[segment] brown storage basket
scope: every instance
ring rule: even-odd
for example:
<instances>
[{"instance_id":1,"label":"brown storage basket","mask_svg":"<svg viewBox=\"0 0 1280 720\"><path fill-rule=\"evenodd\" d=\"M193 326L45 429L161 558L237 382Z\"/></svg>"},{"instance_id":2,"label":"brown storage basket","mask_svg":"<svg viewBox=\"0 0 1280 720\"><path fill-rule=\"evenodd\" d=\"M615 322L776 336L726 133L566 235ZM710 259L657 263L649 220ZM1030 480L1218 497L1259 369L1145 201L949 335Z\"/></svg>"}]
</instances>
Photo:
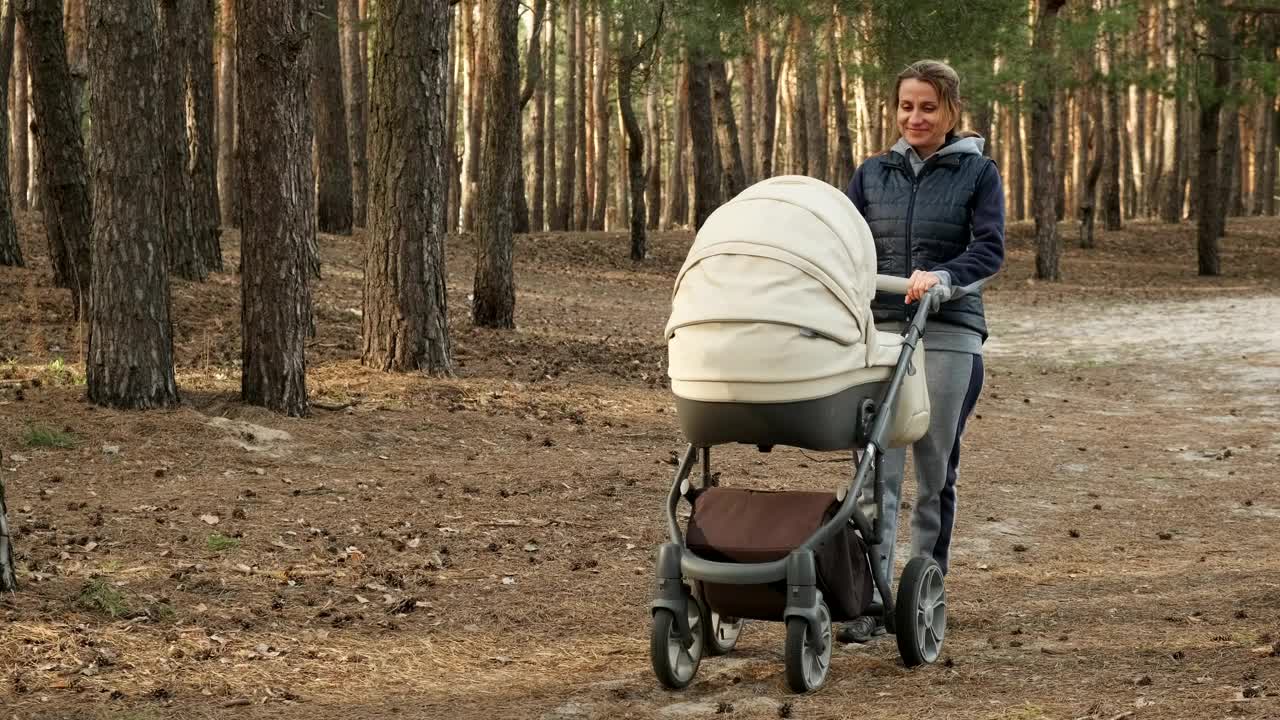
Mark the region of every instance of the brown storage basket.
<instances>
[{"instance_id":1,"label":"brown storage basket","mask_svg":"<svg viewBox=\"0 0 1280 720\"><path fill-rule=\"evenodd\" d=\"M839 503L833 493L797 491L781 492L716 487L701 491L693 501L694 510L688 526L686 545L691 551L708 560L724 562L761 563L784 558L838 511ZM852 526L846 526L815 550L819 587L835 621L849 620L862 614L871 602L873 585L864 542ZM710 606L723 616L774 621L782 620L785 603L786 582L781 581L764 585L739 585L703 583L703 596Z\"/></svg>"}]
</instances>

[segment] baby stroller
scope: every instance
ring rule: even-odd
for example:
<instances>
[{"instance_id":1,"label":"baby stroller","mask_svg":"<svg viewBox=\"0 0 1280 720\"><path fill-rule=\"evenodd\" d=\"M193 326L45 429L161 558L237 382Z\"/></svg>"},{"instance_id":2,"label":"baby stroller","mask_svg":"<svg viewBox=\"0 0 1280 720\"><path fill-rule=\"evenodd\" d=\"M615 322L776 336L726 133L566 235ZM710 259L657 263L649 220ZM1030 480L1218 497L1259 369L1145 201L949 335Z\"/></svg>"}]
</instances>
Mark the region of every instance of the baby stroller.
<instances>
[{"instance_id":1,"label":"baby stroller","mask_svg":"<svg viewBox=\"0 0 1280 720\"><path fill-rule=\"evenodd\" d=\"M667 331L670 380L681 428L688 442L669 493L666 514L670 540L658 548L650 644L652 666L660 684L675 690L689 685L703 657L731 652L747 619L785 622L784 664L787 683L796 693L814 690L825 681L833 649L832 623L867 614L881 614L907 667L935 661L940 653L947 620L942 570L932 558L912 558L900 579L896 599L878 561L878 545L895 539L881 536L880 511L871 522L857 500L867 482L872 482L876 509L883 506L878 460L884 448L908 445L927 432L929 412L921 339L929 310L945 300L943 288L931 289L903 334L876 331L869 306L875 292L906 293L906 279L875 276L876 256L870 229L853 204L831 185L807 177L783 176L757 183L715 211L699 232L676 281ZM781 444L816 451L851 450L852 478L833 492L769 492L721 487L710 466L713 446L736 443L756 446L764 453ZM682 499L693 507L683 535L676 511ZM701 488L690 481L694 465L701 465ZM873 603L872 584L882 600Z\"/></svg>"}]
</instances>

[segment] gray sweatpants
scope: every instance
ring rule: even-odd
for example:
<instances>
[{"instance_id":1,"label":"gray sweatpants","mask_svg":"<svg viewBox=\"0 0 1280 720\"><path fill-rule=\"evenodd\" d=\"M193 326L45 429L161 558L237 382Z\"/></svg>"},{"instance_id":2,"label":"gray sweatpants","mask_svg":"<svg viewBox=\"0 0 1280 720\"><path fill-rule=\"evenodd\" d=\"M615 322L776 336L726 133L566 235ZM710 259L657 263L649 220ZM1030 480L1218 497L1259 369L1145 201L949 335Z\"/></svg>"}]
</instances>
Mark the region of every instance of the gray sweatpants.
<instances>
[{"instance_id":1,"label":"gray sweatpants","mask_svg":"<svg viewBox=\"0 0 1280 720\"><path fill-rule=\"evenodd\" d=\"M912 446L917 486L917 497L911 520L911 557L920 555L935 557L945 574L948 568L949 551L956 504L955 488L959 458L960 439L967 419L973 409L982 386L983 366L981 355L928 349L925 354L925 368L931 412L930 425L926 434ZM882 461L882 474L884 481L884 512L880 561L887 577L892 577L901 491L906 459L906 448L895 448L885 451ZM860 509L870 519L875 517L877 510L872 483L867 483L858 499Z\"/></svg>"}]
</instances>

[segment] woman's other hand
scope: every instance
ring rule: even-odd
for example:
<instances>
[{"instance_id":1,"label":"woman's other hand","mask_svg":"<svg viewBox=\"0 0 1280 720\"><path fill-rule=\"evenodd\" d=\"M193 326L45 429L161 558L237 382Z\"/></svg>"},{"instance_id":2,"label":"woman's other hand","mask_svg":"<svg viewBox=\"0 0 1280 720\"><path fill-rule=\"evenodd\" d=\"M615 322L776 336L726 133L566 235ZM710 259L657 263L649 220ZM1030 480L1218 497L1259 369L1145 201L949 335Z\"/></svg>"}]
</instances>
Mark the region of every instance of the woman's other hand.
<instances>
[{"instance_id":1,"label":"woman's other hand","mask_svg":"<svg viewBox=\"0 0 1280 720\"><path fill-rule=\"evenodd\" d=\"M909 289L906 295L906 303L910 304L923 297L928 290L940 282L939 278L935 273L919 270L915 270L909 279Z\"/></svg>"}]
</instances>

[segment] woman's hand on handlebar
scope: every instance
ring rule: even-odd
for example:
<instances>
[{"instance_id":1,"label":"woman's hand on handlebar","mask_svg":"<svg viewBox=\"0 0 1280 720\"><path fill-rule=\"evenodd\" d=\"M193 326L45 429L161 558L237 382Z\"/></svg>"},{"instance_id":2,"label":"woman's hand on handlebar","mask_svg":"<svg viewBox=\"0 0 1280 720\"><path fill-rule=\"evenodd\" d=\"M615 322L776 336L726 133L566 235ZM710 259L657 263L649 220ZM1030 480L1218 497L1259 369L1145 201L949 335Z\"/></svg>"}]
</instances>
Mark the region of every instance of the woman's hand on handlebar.
<instances>
[{"instance_id":1,"label":"woman's hand on handlebar","mask_svg":"<svg viewBox=\"0 0 1280 720\"><path fill-rule=\"evenodd\" d=\"M910 304L923 297L928 290L940 282L939 276L931 272L916 269L908 280L909 284L909 289L906 295L906 303Z\"/></svg>"}]
</instances>

